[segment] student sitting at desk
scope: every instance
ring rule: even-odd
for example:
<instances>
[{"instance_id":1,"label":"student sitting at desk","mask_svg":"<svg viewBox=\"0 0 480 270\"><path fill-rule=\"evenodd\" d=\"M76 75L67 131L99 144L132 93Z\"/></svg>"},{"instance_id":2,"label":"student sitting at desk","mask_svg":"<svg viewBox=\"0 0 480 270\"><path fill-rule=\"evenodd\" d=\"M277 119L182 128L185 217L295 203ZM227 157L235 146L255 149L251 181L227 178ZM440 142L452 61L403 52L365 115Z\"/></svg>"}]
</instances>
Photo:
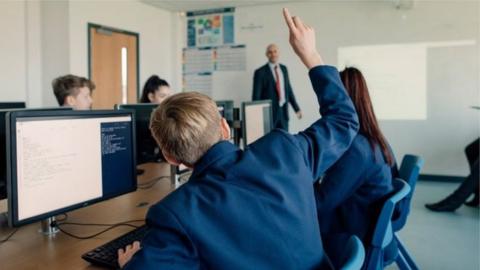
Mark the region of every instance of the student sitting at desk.
<instances>
[{"instance_id":1,"label":"student sitting at desk","mask_svg":"<svg viewBox=\"0 0 480 270\"><path fill-rule=\"evenodd\" d=\"M140 101L142 103L150 103L159 104L166 98L171 94L171 90L169 84L164 80L160 78L156 75L152 75L146 82L143 88L142 95Z\"/></svg>"},{"instance_id":2,"label":"student sitting at desk","mask_svg":"<svg viewBox=\"0 0 480 270\"><path fill-rule=\"evenodd\" d=\"M184 164L194 169L190 181L150 208L146 220L150 229L140 246L138 242L119 251L119 265L129 269L331 269L331 265L323 250L316 212L313 184L346 150L357 133L358 121L352 102L345 91L336 68L324 65L315 47L315 31L296 17L291 17L285 8L284 15L290 30L290 42L294 50L308 69L311 82L318 99L322 117L305 130L295 135L279 129L275 130L251 144L243 151L228 141L230 129L225 119L220 117L215 102L206 96L195 92L177 94L167 98L152 116L151 130L170 164Z\"/></svg>"},{"instance_id":3,"label":"student sitting at desk","mask_svg":"<svg viewBox=\"0 0 480 270\"><path fill-rule=\"evenodd\" d=\"M52 81L52 85L55 96L60 106L69 106L76 110L90 110L92 106L92 99L91 94L95 88L95 84L93 82L86 78L73 75L67 75L56 78Z\"/></svg>"},{"instance_id":4,"label":"student sitting at desk","mask_svg":"<svg viewBox=\"0 0 480 270\"><path fill-rule=\"evenodd\" d=\"M328 254L336 255L343 247L342 241L338 241L342 235L347 242L349 235L356 235L367 245L370 240L384 199L393 190L392 181L392 171L396 174L396 165L394 156L387 141L380 130L369 95L366 82L361 72L357 68L349 67L339 73L343 83L349 95L353 102L359 118L360 128L359 133L355 138L346 153L327 171L320 184L315 186L315 190L320 228L322 229L322 237Z\"/></svg>"}]
</instances>

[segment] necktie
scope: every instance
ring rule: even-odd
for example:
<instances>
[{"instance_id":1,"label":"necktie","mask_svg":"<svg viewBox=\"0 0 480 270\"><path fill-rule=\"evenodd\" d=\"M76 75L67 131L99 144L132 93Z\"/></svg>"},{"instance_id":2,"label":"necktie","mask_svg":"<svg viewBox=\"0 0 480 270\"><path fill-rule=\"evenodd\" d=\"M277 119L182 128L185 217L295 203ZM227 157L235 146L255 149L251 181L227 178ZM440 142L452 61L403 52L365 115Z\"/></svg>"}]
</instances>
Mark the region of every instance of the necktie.
<instances>
[{"instance_id":1,"label":"necktie","mask_svg":"<svg viewBox=\"0 0 480 270\"><path fill-rule=\"evenodd\" d=\"M279 100L281 99L281 96L280 83L278 69L278 65L275 65L274 69L275 73L276 87L276 89Z\"/></svg>"}]
</instances>

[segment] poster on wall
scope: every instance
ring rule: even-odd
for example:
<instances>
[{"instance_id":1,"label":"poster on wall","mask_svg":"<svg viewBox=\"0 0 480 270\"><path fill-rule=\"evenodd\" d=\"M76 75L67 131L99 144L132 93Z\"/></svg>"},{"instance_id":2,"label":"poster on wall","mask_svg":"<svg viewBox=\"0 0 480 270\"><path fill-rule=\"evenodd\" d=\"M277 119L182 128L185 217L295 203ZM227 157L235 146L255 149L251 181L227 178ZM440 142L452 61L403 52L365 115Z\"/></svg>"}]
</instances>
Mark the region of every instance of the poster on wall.
<instances>
[{"instance_id":1,"label":"poster on wall","mask_svg":"<svg viewBox=\"0 0 480 270\"><path fill-rule=\"evenodd\" d=\"M214 61L213 63L214 55L214 49L210 47L206 47L202 48L184 48L182 53L183 71L184 74L198 73L207 72L213 72L214 68Z\"/></svg>"},{"instance_id":2,"label":"poster on wall","mask_svg":"<svg viewBox=\"0 0 480 270\"><path fill-rule=\"evenodd\" d=\"M203 72L205 73L185 74L183 77L183 85L184 91L196 91L211 97L212 95L212 73L210 72Z\"/></svg>"},{"instance_id":3,"label":"poster on wall","mask_svg":"<svg viewBox=\"0 0 480 270\"><path fill-rule=\"evenodd\" d=\"M216 46L226 44L234 44L234 12L235 8L232 7L228 8L224 8L187 12L187 47L197 47Z\"/></svg>"},{"instance_id":4,"label":"poster on wall","mask_svg":"<svg viewBox=\"0 0 480 270\"><path fill-rule=\"evenodd\" d=\"M183 73L183 91L198 91L210 96L212 93L212 76L213 72L222 71L245 71L246 67L246 46L242 44L243 45L227 45L216 47L190 48L184 48L182 53Z\"/></svg>"},{"instance_id":5,"label":"poster on wall","mask_svg":"<svg viewBox=\"0 0 480 270\"><path fill-rule=\"evenodd\" d=\"M227 46L222 46L217 48L214 52L214 65L216 71L242 71L246 70L246 45L229 45Z\"/></svg>"},{"instance_id":6,"label":"poster on wall","mask_svg":"<svg viewBox=\"0 0 480 270\"><path fill-rule=\"evenodd\" d=\"M200 73L218 71L244 71L246 68L246 45L242 44L238 45L227 45L215 47L189 48L183 48L182 56L183 74Z\"/></svg>"}]
</instances>

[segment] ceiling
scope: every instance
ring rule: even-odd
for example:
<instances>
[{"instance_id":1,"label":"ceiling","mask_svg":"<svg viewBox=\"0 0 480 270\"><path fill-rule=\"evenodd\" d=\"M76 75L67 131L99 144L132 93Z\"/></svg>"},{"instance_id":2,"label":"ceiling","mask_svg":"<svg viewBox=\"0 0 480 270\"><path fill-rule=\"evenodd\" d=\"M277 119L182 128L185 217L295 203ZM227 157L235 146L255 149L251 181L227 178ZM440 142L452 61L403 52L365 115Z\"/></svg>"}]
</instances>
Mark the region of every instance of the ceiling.
<instances>
[{"instance_id":1,"label":"ceiling","mask_svg":"<svg viewBox=\"0 0 480 270\"><path fill-rule=\"evenodd\" d=\"M228 7L236 7L255 6L272 4L287 3L310 2L327 2L332 1L355 2L370 2L374 1L385 2L389 2L398 8L404 8L408 9L413 7L415 1L433 1L431 0L258 0L254 1L250 0L212 0L208 1L198 0L138 0L144 3L154 6L158 8L174 12L183 12L199 10L203 10ZM439 1L479 1L477 0L436 0Z\"/></svg>"},{"instance_id":2,"label":"ceiling","mask_svg":"<svg viewBox=\"0 0 480 270\"><path fill-rule=\"evenodd\" d=\"M215 1L189 0L140 0L140 1L154 6L162 9L171 11L176 12L183 12L197 10L201 10L217 8L228 7L239 7L261 5L274 4L290 2L299 2L297 1L269 0L259 0L255 1L247 0L219 0ZM307 0L302 2L308 2ZM309 0L314 1L316 0Z\"/></svg>"}]
</instances>

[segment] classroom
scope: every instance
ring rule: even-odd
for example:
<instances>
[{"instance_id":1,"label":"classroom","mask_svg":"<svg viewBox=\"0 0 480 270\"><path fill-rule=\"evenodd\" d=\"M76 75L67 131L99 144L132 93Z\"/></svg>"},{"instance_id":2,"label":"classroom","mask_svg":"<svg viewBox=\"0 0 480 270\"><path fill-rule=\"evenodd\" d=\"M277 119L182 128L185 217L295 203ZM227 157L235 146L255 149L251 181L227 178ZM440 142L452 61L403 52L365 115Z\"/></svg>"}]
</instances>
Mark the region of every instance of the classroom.
<instances>
[{"instance_id":1,"label":"classroom","mask_svg":"<svg viewBox=\"0 0 480 270\"><path fill-rule=\"evenodd\" d=\"M276 0L187 0L17 0L0 2L0 23L5 26L0 48L0 204L0 269L317 269L480 269L479 155L480 117L480 2L474 0Z\"/></svg>"}]
</instances>

